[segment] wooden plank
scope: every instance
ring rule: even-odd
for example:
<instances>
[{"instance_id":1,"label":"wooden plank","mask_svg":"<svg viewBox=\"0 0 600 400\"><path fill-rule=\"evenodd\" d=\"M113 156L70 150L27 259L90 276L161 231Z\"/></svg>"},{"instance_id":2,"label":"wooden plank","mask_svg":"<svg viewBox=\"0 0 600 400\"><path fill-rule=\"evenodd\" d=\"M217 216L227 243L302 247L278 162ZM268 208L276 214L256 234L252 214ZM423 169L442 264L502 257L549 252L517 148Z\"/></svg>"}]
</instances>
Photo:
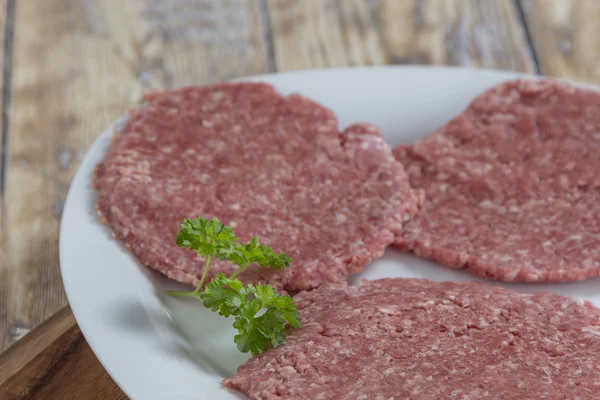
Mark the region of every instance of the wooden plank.
<instances>
[{"instance_id":1,"label":"wooden plank","mask_svg":"<svg viewBox=\"0 0 600 400\"><path fill-rule=\"evenodd\" d=\"M10 44L5 39L7 30L9 30L8 41L12 43L12 15L9 24L8 11L8 0L0 0L0 44L2 48L0 51L0 63L3 67L2 77L0 80L0 110L3 110L0 114L0 227L2 224L3 209L2 211L4 184L4 167L5 157L4 153L5 147L5 143L7 138L4 133L6 129L4 118L4 82L10 75L10 57L5 60L5 52L10 49ZM14 9L14 3L11 1L11 9ZM2 232L0 229L0 243L2 239ZM9 45L7 50L7 44Z\"/></svg>"},{"instance_id":2,"label":"wooden plank","mask_svg":"<svg viewBox=\"0 0 600 400\"><path fill-rule=\"evenodd\" d=\"M9 10L8 6L9 0L0 0L0 46L2 46L0 52L0 65L2 65L2 77L0 80L0 110L3 110L0 114L0 206L2 205L3 182L5 141L7 139L4 134L5 129L4 112L4 81L10 77L10 57L5 60L5 52L10 50L12 42L13 15L9 19L7 13L8 15ZM11 0L11 14L14 7L14 0ZM2 208L0 207L0 225L2 221ZM5 40L7 30L9 30L8 40L10 43Z\"/></svg>"},{"instance_id":3,"label":"wooden plank","mask_svg":"<svg viewBox=\"0 0 600 400\"><path fill-rule=\"evenodd\" d=\"M117 0L57 0L50 2L19 2L16 12L13 68L10 141L5 204L6 248L1 261L3 274L0 296L6 315L0 315L0 351L64 306L66 302L59 271L58 254L58 232L63 201L70 181L85 151L105 126L140 100L144 90L204 83L265 72L268 59L259 6L252 0L159 1L135 0L124 2Z\"/></svg>"},{"instance_id":4,"label":"wooden plank","mask_svg":"<svg viewBox=\"0 0 600 400\"><path fill-rule=\"evenodd\" d=\"M278 68L282 70L391 63L396 64L414 64L459 65L534 72L536 68L513 0L484 1L476 0L382 0L377 1L355 0L350 1L318 0L295 1L291 0L269 0L267 4L272 26L274 51Z\"/></svg>"},{"instance_id":5,"label":"wooden plank","mask_svg":"<svg viewBox=\"0 0 600 400\"><path fill-rule=\"evenodd\" d=\"M385 62L384 54L380 45L376 22L366 0L357 0L338 1L332 0L307 0L303 1L287 0L269 0L267 4L271 23L276 64L279 71L314 68L336 67L340 66L381 64Z\"/></svg>"},{"instance_id":6,"label":"wooden plank","mask_svg":"<svg viewBox=\"0 0 600 400\"><path fill-rule=\"evenodd\" d=\"M26 366L74 326L76 322L69 306L67 306L47 320L16 344L0 355L0 386L11 377L20 371L24 371L24 367Z\"/></svg>"},{"instance_id":7,"label":"wooden plank","mask_svg":"<svg viewBox=\"0 0 600 400\"><path fill-rule=\"evenodd\" d=\"M543 71L546 75L568 79L574 79L582 82L600 84L600 30L600 2L593 0L522 0L521 4L525 18L528 24L534 46Z\"/></svg>"},{"instance_id":8,"label":"wooden plank","mask_svg":"<svg viewBox=\"0 0 600 400\"><path fill-rule=\"evenodd\" d=\"M378 12L381 33L388 61L397 64L418 64L457 65L512 70L524 72L535 72L535 65L513 0L414 0L408 1L380 0Z\"/></svg>"},{"instance_id":9,"label":"wooden plank","mask_svg":"<svg viewBox=\"0 0 600 400\"><path fill-rule=\"evenodd\" d=\"M3 110L0 114L0 254L7 254L5 213L4 192L6 173L6 143L8 138L7 129L8 131L7 121L4 120L5 108L5 80L10 79L11 66L10 57L5 59L5 51L10 51L12 39L14 1L11 0L11 15L8 17L8 0L0 0L0 44L3 48L0 52L0 63L3 67L2 79L0 79L0 110ZM9 336L2 333L8 331L8 285L9 276L7 267L0 261L0 353L7 345L7 338ZM8 29L8 43L6 35Z\"/></svg>"},{"instance_id":10,"label":"wooden plank","mask_svg":"<svg viewBox=\"0 0 600 400\"><path fill-rule=\"evenodd\" d=\"M125 395L109 377L85 341L74 320L71 310L67 307L43 324L40 329L36 330L12 347L0 357L0 397L4 400L44 400L48 399L59 400L86 399L118 400L127 399ZM18 372L14 370L15 365L19 366Z\"/></svg>"}]
</instances>

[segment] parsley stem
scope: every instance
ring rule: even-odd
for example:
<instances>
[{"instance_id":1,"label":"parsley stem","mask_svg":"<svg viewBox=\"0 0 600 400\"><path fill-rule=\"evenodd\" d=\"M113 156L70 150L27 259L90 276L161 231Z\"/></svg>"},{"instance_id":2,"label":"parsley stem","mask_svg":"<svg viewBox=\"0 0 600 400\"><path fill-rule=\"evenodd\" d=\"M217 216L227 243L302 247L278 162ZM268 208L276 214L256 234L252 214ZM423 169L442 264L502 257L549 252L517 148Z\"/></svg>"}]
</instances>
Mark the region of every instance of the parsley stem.
<instances>
[{"instance_id":1,"label":"parsley stem","mask_svg":"<svg viewBox=\"0 0 600 400\"><path fill-rule=\"evenodd\" d=\"M207 277L210 264L212 257L213 256L207 256L206 262L203 273L199 282L198 285L193 293L197 294L200 292Z\"/></svg>"},{"instance_id":2,"label":"parsley stem","mask_svg":"<svg viewBox=\"0 0 600 400\"><path fill-rule=\"evenodd\" d=\"M229 278L229 279L233 279L235 278L248 267L246 266L245 266L238 268Z\"/></svg>"},{"instance_id":3,"label":"parsley stem","mask_svg":"<svg viewBox=\"0 0 600 400\"><path fill-rule=\"evenodd\" d=\"M169 296L176 297L197 297L197 294L193 291L167 291L167 293Z\"/></svg>"},{"instance_id":4,"label":"parsley stem","mask_svg":"<svg viewBox=\"0 0 600 400\"><path fill-rule=\"evenodd\" d=\"M207 277L210 264L212 256L208 256L206 262L203 273L199 282L195 290L193 291L167 291L168 296L181 297L193 297L197 298L201 301L200 292L205 281Z\"/></svg>"}]
</instances>

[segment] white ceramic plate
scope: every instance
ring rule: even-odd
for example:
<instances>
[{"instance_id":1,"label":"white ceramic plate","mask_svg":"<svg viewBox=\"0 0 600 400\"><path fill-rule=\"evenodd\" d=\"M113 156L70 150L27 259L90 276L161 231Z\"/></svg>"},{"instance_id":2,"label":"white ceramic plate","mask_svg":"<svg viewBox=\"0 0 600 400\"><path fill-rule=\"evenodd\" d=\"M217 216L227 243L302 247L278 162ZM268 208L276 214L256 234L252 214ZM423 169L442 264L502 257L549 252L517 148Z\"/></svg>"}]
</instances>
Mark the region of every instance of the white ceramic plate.
<instances>
[{"instance_id":1,"label":"white ceramic plate","mask_svg":"<svg viewBox=\"0 0 600 400\"><path fill-rule=\"evenodd\" d=\"M163 293L180 285L142 267L117 241L110 239L110 230L97 221L94 205L96 194L90 184L93 169L102 159L110 143L113 127L109 127L94 144L85 158L70 188L63 215L60 240L60 257L63 280L70 304L84 336L103 365L128 396L137 400L237 399L244 397L219 386L222 378L230 375L249 357L238 352L233 342L233 329L230 322L213 313L204 311L200 303L168 298ZM339 117L341 126L363 121L376 124L392 146L418 139L445 122L468 105L472 98L491 85L518 76L514 73L455 68L413 67L377 67L308 71L248 78L269 82L285 93L298 92L312 98L333 109ZM468 281L477 279L464 272L452 270L389 249L384 257L374 262L361 274L350 279L354 285L362 278L399 277L420 277L438 280ZM589 300L600 306L599 279L565 284L503 284L520 291L552 291Z\"/></svg>"}]
</instances>

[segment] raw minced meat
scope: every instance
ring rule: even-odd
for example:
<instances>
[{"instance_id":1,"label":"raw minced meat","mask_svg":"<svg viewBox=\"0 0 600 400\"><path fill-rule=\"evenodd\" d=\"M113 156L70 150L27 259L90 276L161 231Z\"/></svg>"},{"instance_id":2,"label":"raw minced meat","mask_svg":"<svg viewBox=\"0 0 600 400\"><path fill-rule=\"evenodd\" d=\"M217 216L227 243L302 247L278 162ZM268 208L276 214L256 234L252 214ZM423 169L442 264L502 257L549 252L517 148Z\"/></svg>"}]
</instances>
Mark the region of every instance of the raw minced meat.
<instances>
[{"instance_id":1,"label":"raw minced meat","mask_svg":"<svg viewBox=\"0 0 600 400\"><path fill-rule=\"evenodd\" d=\"M359 288L337 285L300 293L295 299L301 314L302 327L292 331L284 343L253 358L239 368L235 376L225 381L227 386L240 390L253 400L420 400L443 399L469 400L490 399L498 400L563 399L596 400L600 391L600 311L588 302L547 293L522 294L496 286L474 283L441 283L420 279L384 279L365 283Z\"/></svg>"},{"instance_id":2,"label":"raw minced meat","mask_svg":"<svg viewBox=\"0 0 600 400\"><path fill-rule=\"evenodd\" d=\"M132 113L126 126L115 134L110 151L96 170L95 183L99 193L98 208L101 218L111 226L115 234L143 264L181 282L196 285L205 263L195 252L175 246L175 236L185 218L214 217L231 226L243 242L256 235L261 242L289 255L294 260L288 270L278 271L252 266L239 276L246 282L267 282L282 290L293 291L317 287L325 282L344 281L349 273L358 272L375 257L381 256L407 219L418 210L418 198L409 186L407 175L376 128L367 124L357 124L339 132L337 119L332 111L300 95L281 96L272 86L262 83L233 83L178 89L148 96L145 105ZM219 272L232 273L236 268L229 262L213 261L209 278Z\"/></svg>"},{"instance_id":3,"label":"raw minced meat","mask_svg":"<svg viewBox=\"0 0 600 400\"><path fill-rule=\"evenodd\" d=\"M424 191L426 199L418 216L405 225L395 244L402 249L453 268L461 268L484 277L507 281L526 281L533 282L582 280L600 275L600 93L576 88L551 81L533 81L515 80L493 87L475 99L468 109L425 138L411 145L395 148L395 155L404 165L414 188Z\"/></svg>"}]
</instances>

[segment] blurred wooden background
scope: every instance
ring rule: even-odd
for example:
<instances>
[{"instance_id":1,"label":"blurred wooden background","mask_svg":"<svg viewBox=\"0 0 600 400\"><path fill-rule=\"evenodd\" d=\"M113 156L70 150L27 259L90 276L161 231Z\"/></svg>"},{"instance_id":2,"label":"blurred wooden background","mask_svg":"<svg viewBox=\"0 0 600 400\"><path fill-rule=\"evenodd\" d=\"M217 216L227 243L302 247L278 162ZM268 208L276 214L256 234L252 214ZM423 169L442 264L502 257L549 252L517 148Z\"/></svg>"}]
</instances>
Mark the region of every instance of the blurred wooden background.
<instances>
[{"instance_id":1,"label":"blurred wooden background","mask_svg":"<svg viewBox=\"0 0 600 400\"><path fill-rule=\"evenodd\" d=\"M145 90L211 82L249 75L312 68L383 64L437 64L460 65L538 73L592 83L600 81L600 0L174 0L0 0L0 37L2 61L0 135L0 353L67 304L59 273L58 236L62 205L72 176L85 152L104 127L139 101Z\"/></svg>"}]
</instances>

